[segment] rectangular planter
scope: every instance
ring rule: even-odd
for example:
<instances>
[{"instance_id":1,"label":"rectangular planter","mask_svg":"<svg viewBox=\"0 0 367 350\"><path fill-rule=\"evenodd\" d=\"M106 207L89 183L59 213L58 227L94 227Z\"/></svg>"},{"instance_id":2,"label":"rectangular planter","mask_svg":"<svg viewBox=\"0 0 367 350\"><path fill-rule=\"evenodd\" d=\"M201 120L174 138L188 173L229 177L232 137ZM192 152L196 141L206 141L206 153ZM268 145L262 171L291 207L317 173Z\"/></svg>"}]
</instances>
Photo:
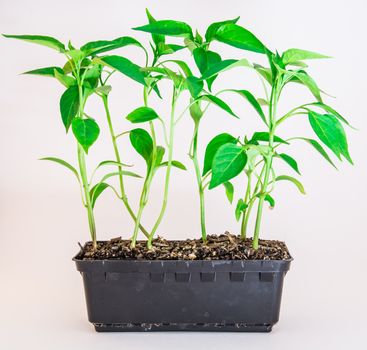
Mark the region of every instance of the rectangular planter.
<instances>
[{"instance_id":1,"label":"rectangular planter","mask_svg":"<svg viewBox=\"0 0 367 350\"><path fill-rule=\"evenodd\" d=\"M220 331L255 332L270 332L274 324L278 321L284 276L289 269L291 260L256 260L252 261L228 260L207 261L201 260L188 261L108 260L81 260L74 258L75 263L83 278L88 315L89 320L98 332L131 331Z\"/></svg>"}]
</instances>

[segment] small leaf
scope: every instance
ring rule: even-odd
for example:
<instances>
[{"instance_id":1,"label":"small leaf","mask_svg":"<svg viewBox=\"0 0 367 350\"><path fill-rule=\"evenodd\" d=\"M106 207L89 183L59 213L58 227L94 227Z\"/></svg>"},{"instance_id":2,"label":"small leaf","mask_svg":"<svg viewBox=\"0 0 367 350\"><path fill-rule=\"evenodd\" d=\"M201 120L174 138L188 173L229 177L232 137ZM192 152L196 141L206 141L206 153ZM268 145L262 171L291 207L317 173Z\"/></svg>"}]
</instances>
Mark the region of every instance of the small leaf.
<instances>
[{"instance_id":1,"label":"small leaf","mask_svg":"<svg viewBox=\"0 0 367 350\"><path fill-rule=\"evenodd\" d=\"M306 72L303 71L295 73L293 71L292 73L297 80L293 80L291 81L299 82L307 87L317 100L318 102L322 102L322 99L320 90L316 83Z\"/></svg>"},{"instance_id":2,"label":"small leaf","mask_svg":"<svg viewBox=\"0 0 367 350\"><path fill-rule=\"evenodd\" d=\"M60 74L64 74L64 72L62 68L58 67L44 67L46 68L41 68L25 72L22 74L40 75L44 76L55 77L55 71L56 71Z\"/></svg>"},{"instance_id":3,"label":"small leaf","mask_svg":"<svg viewBox=\"0 0 367 350\"><path fill-rule=\"evenodd\" d=\"M266 53L266 48L256 36L246 29L236 24L230 23L222 26L218 29L215 35L215 39L226 44L245 50L260 53Z\"/></svg>"},{"instance_id":4,"label":"small leaf","mask_svg":"<svg viewBox=\"0 0 367 350\"><path fill-rule=\"evenodd\" d=\"M185 46L178 45L172 44L168 44L160 43L158 46L158 53L160 56L174 53L185 48Z\"/></svg>"},{"instance_id":5,"label":"small leaf","mask_svg":"<svg viewBox=\"0 0 367 350\"><path fill-rule=\"evenodd\" d=\"M140 42L131 37L125 36L124 37L120 37L113 40L104 40L89 42L81 47L80 49L86 53L86 56L95 55L120 48L130 45L134 45L143 48Z\"/></svg>"},{"instance_id":6,"label":"small leaf","mask_svg":"<svg viewBox=\"0 0 367 350\"><path fill-rule=\"evenodd\" d=\"M60 111L63 123L66 129L67 132L73 120L76 116L78 114L79 108L79 94L78 87L76 86L71 86L65 91L61 97L60 102Z\"/></svg>"},{"instance_id":7,"label":"small leaf","mask_svg":"<svg viewBox=\"0 0 367 350\"><path fill-rule=\"evenodd\" d=\"M40 159L41 160L45 160L54 162L64 166L65 167L71 171L76 177L78 181L79 182L80 182L79 175L77 171L72 165L65 161L59 158L51 157L45 157Z\"/></svg>"},{"instance_id":8,"label":"small leaf","mask_svg":"<svg viewBox=\"0 0 367 350\"><path fill-rule=\"evenodd\" d=\"M341 160L341 155L343 155L352 165L353 163L349 154L347 140L345 132L342 125L338 119L338 118L331 114L324 114L324 115L311 111L309 111L308 115L310 124L312 128L321 141Z\"/></svg>"},{"instance_id":9,"label":"small leaf","mask_svg":"<svg viewBox=\"0 0 367 350\"><path fill-rule=\"evenodd\" d=\"M150 166L151 162L151 157L153 149L153 141L151 137L147 131L143 129L139 128L130 131L130 141L135 150L144 158L146 162L148 167Z\"/></svg>"},{"instance_id":10,"label":"small leaf","mask_svg":"<svg viewBox=\"0 0 367 350\"><path fill-rule=\"evenodd\" d=\"M62 84L67 88L77 85L76 79L72 77L62 73L61 75L58 70L55 70L54 73L55 78Z\"/></svg>"},{"instance_id":11,"label":"small leaf","mask_svg":"<svg viewBox=\"0 0 367 350\"><path fill-rule=\"evenodd\" d=\"M325 104L321 102L316 102L308 104L308 106L315 106L323 109L323 110L332 114L336 117L341 121L347 125L352 128L354 128L343 116L334 109L328 105Z\"/></svg>"},{"instance_id":12,"label":"small leaf","mask_svg":"<svg viewBox=\"0 0 367 350\"><path fill-rule=\"evenodd\" d=\"M298 189L302 194L306 194L303 186L300 181L290 176L285 175L281 175L277 177L276 177L275 181L280 181L284 180L289 181L296 185L296 186Z\"/></svg>"},{"instance_id":13,"label":"small leaf","mask_svg":"<svg viewBox=\"0 0 367 350\"><path fill-rule=\"evenodd\" d=\"M215 154L222 145L230 143L236 143L237 139L231 135L227 133L223 133L214 137L208 144L206 148L204 159L204 161L203 176L207 174L212 168L212 165Z\"/></svg>"},{"instance_id":14,"label":"small leaf","mask_svg":"<svg viewBox=\"0 0 367 350\"><path fill-rule=\"evenodd\" d=\"M92 208L94 208L97 198L101 195L104 190L109 187L109 184L108 184L104 182L101 182L97 184L90 190L90 195Z\"/></svg>"},{"instance_id":15,"label":"small leaf","mask_svg":"<svg viewBox=\"0 0 367 350\"><path fill-rule=\"evenodd\" d=\"M275 201L273 197L269 194L266 194L264 200L268 202L270 206L270 208L274 208L275 206Z\"/></svg>"},{"instance_id":16,"label":"small leaf","mask_svg":"<svg viewBox=\"0 0 367 350\"><path fill-rule=\"evenodd\" d=\"M161 146L157 146L156 151L156 157L154 167L157 168L160 166L161 166L162 160L164 156L165 152L165 148Z\"/></svg>"},{"instance_id":17,"label":"small leaf","mask_svg":"<svg viewBox=\"0 0 367 350\"><path fill-rule=\"evenodd\" d=\"M228 181L238 175L244 168L246 164L247 160L247 156L242 147L232 143L228 143L221 146L216 153L213 160L212 167L212 175L210 184L208 189L212 189L221 184Z\"/></svg>"},{"instance_id":18,"label":"small leaf","mask_svg":"<svg viewBox=\"0 0 367 350\"><path fill-rule=\"evenodd\" d=\"M303 140L305 141L314 147L331 165L336 169L337 169L335 165L332 161L327 153L319 143L319 142L313 139L298 137L297 139Z\"/></svg>"},{"instance_id":19,"label":"small leaf","mask_svg":"<svg viewBox=\"0 0 367 350\"><path fill-rule=\"evenodd\" d=\"M194 59L197 66L201 74L203 74L211 67L215 65L219 62L221 61L221 59L220 55L215 52L203 49L202 47L201 47L193 49L193 53ZM218 75L214 75L207 79L206 80L208 87L210 91L213 83L217 76Z\"/></svg>"},{"instance_id":20,"label":"small leaf","mask_svg":"<svg viewBox=\"0 0 367 350\"><path fill-rule=\"evenodd\" d=\"M193 76L190 76L186 78L186 80L187 86L189 90L192 97L195 98L198 96L203 89L204 86L203 81L198 78Z\"/></svg>"},{"instance_id":21,"label":"small leaf","mask_svg":"<svg viewBox=\"0 0 367 350\"><path fill-rule=\"evenodd\" d=\"M297 63L299 61L311 59L315 59L330 58L330 56L328 56L314 52L293 48L285 51L282 56L282 60L285 65L293 63Z\"/></svg>"},{"instance_id":22,"label":"small leaf","mask_svg":"<svg viewBox=\"0 0 367 350\"><path fill-rule=\"evenodd\" d=\"M95 170L99 169L101 167L111 165L128 167L132 167L132 165L127 164L119 162L112 160L105 160L107 161L103 161L99 163Z\"/></svg>"},{"instance_id":23,"label":"small leaf","mask_svg":"<svg viewBox=\"0 0 367 350\"><path fill-rule=\"evenodd\" d=\"M223 21L219 22L215 22L209 25L209 26L206 31L205 36L206 41L209 42L213 40L218 29L222 26L226 24L230 24L231 23L236 24L240 17L236 17L238 18Z\"/></svg>"},{"instance_id":24,"label":"small leaf","mask_svg":"<svg viewBox=\"0 0 367 350\"><path fill-rule=\"evenodd\" d=\"M65 47L63 43L62 43L58 40L54 38L49 36L33 35L11 35L3 34L4 37L9 38L19 39L25 41L45 46L49 47L56 50L60 52L65 52Z\"/></svg>"},{"instance_id":25,"label":"small leaf","mask_svg":"<svg viewBox=\"0 0 367 350\"><path fill-rule=\"evenodd\" d=\"M266 125L268 125L266 119L266 117L259 103L256 99L249 91L245 90L229 90L237 93L241 96L245 98L253 107L259 115L260 117Z\"/></svg>"},{"instance_id":26,"label":"small leaf","mask_svg":"<svg viewBox=\"0 0 367 350\"><path fill-rule=\"evenodd\" d=\"M92 144L96 141L99 135L100 131L98 124L92 119L88 119L74 118L72 122L72 129L75 136L79 143L87 153Z\"/></svg>"},{"instance_id":27,"label":"small leaf","mask_svg":"<svg viewBox=\"0 0 367 350\"><path fill-rule=\"evenodd\" d=\"M164 35L156 34L151 34L153 41L158 49L159 44L164 44L165 42L165 37ZM150 24L156 22L156 20L151 14L148 9L146 9L146 13L148 20Z\"/></svg>"},{"instance_id":28,"label":"small leaf","mask_svg":"<svg viewBox=\"0 0 367 350\"><path fill-rule=\"evenodd\" d=\"M284 153L280 153L282 154L278 154L277 156L282 159L293 169L300 175L301 175L300 171L299 170L298 165L295 159L292 157Z\"/></svg>"},{"instance_id":29,"label":"small leaf","mask_svg":"<svg viewBox=\"0 0 367 350\"><path fill-rule=\"evenodd\" d=\"M236 60L234 59L226 59L228 60L223 60L214 64L212 64L209 68L208 66L208 70L204 72L201 78L201 79L205 80L210 78L218 74L236 67L241 67L239 66L247 67L251 67L251 66L247 59Z\"/></svg>"},{"instance_id":30,"label":"small leaf","mask_svg":"<svg viewBox=\"0 0 367 350\"><path fill-rule=\"evenodd\" d=\"M133 123L141 123L153 120L159 118L158 114L152 109L153 108L143 106L136 109L127 115L126 119Z\"/></svg>"},{"instance_id":31,"label":"small leaf","mask_svg":"<svg viewBox=\"0 0 367 350\"><path fill-rule=\"evenodd\" d=\"M114 69L118 71L132 79L144 85L146 85L143 73L141 72L140 67L124 57L120 56L112 55L114 56L104 56L106 57L96 59L97 61Z\"/></svg>"},{"instance_id":32,"label":"small leaf","mask_svg":"<svg viewBox=\"0 0 367 350\"><path fill-rule=\"evenodd\" d=\"M95 89L96 94L97 93L100 93L107 96L107 95L111 92L112 88L110 85L102 85L104 86L100 86Z\"/></svg>"},{"instance_id":33,"label":"small leaf","mask_svg":"<svg viewBox=\"0 0 367 350\"><path fill-rule=\"evenodd\" d=\"M231 182L225 182L223 184L225 188L225 189L226 196L228 200L232 205L234 194L234 188Z\"/></svg>"},{"instance_id":34,"label":"small leaf","mask_svg":"<svg viewBox=\"0 0 367 350\"><path fill-rule=\"evenodd\" d=\"M203 99L204 99L216 105L227 112L228 113L236 118L239 118L225 102L216 96L208 94L204 95L202 95L198 98Z\"/></svg>"},{"instance_id":35,"label":"small leaf","mask_svg":"<svg viewBox=\"0 0 367 350\"><path fill-rule=\"evenodd\" d=\"M171 165L172 166L182 170L187 170L187 169L184 164L183 164L180 162L176 160L172 160ZM168 166L168 162L164 162L159 165L161 166Z\"/></svg>"},{"instance_id":36,"label":"small leaf","mask_svg":"<svg viewBox=\"0 0 367 350\"><path fill-rule=\"evenodd\" d=\"M135 30L146 32L154 34L158 34L170 36L189 37L193 36L191 27L187 23L171 20L159 20L140 27L132 28Z\"/></svg>"},{"instance_id":37,"label":"small leaf","mask_svg":"<svg viewBox=\"0 0 367 350\"><path fill-rule=\"evenodd\" d=\"M255 132L252 137L251 140L252 141L258 141L269 142L269 132ZM285 144L289 144L288 142L279 137L274 135L273 137L273 141Z\"/></svg>"},{"instance_id":38,"label":"small leaf","mask_svg":"<svg viewBox=\"0 0 367 350\"><path fill-rule=\"evenodd\" d=\"M248 205L245 203L244 203L243 199L239 199L237 203L237 205L235 211L235 217L238 222L243 212L247 209Z\"/></svg>"}]
</instances>

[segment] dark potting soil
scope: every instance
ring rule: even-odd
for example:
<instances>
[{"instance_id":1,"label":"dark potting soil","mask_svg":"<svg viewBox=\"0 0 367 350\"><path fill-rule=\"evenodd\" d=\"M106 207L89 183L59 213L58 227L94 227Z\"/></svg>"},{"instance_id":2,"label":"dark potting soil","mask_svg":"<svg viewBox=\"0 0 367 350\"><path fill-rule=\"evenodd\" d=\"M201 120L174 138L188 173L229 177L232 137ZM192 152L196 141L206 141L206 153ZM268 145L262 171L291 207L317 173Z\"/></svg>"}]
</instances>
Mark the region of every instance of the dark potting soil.
<instances>
[{"instance_id":1,"label":"dark potting soil","mask_svg":"<svg viewBox=\"0 0 367 350\"><path fill-rule=\"evenodd\" d=\"M239 237L226 232L225 234L219 235L209 235L205 244L199 239L190 239L179 241L170 241L159 237L153 241L153 248L149 251L145 241L138 241L135 248L131 249L129 240L122 240L120 236L109 241L98 242L98 248L94 250L91 242L86 243L77 257L77 259L86 260L100 260L104 259L113 260L286 260L291 258L287 248L284 242L273 240L259 240L259 247L256 251L252 247L252 239L243 240Z\"/></svg>"}]
</instances>

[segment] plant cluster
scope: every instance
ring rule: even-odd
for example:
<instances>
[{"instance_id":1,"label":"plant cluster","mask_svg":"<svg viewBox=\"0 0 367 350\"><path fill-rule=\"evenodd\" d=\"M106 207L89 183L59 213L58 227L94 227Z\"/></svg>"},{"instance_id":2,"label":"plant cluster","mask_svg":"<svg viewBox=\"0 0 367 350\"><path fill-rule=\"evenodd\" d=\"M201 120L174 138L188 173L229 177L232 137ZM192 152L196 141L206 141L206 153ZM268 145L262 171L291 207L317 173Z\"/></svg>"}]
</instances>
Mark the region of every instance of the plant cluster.
<instances>
[{"instance_id":1,"label":"plant cluster","mask_svg":"<svg viewBox=\"0 0 367 350\"><path fill-rule=\"evenodd\" d=\"M203 243L207 237L205 217L205 191L222 185L230 203L234 198L234 186L230 181L238 176L243 176L244 194L235 205L235 218L240 222L241 238L246 239L249 219L257 205L252 247L257 250L264 202L273 207L275 202L271 194L278 181L291 181L301 193L305 193L302 183L292 176L276 174L275 167L276 161L280 160L288 164L293 171L300 174L297 162L293 157L281 150L298 140L306 142L331 164L335 166L322 144L328 148L341 161L343 157L352 164L343 125L350 125L337 111L322 101L323 92L308 73L306 60L328 58L318 53L293 48L280 53L271 51L251 32L237 24L239 18L213 23L207 27L204 37L184 22L169 20L157 20L147 11L148 24L133 29L151 34L150 52L136 39L125 35L116 39L89 42L77 49L70 41L67 45L52 37L35 35L4 35L5 37L19 39L50 47L64 55L66 61L63 67L49 67L32 70L25 73L53 77L66 87L60 99L60 111L63 124L67 132L71 129L77 144L78 167L74 167L64 160L52 157L43 158L63 165L73 173L80 184L83 204L86 208L92 241L97 248L94 206L103 191L110 188L122 202L135 224L131 240L131 248L135 246L139 231L145 235L149 249L166 211L173 167L186 170L182 163L174 159L175 133L181 119L190 116L193 124L192 142L188 147L195 174L199 196L201 231ZM239 118L221 97L223 93L238 94L258 115L262 128L250 137L225 133L218 134L207 144L202 165L197 155L201 123L210 105L215 105L230 117ZM115 132L109 108L110 89L109 80L114 73L120 73L141 85L143 93L142 105L127 114L126 119L139 127L126 131ZM85 112L87 101L93 95L97 95L103 104L115 160L102 160L89 176L86 164L86 157L90 148L98 138L100 131L97 121ZM138 209L134 210L130 204L125 185L125 177L142 177L130 170L130 165L123 163L124 156L118 145L119 138L125 135L129 137L131 145L146 163ZM240 90L229 88L214 92L214 82L223 71L244 67L257 73L264 89L264 96L256 97L247 89ZM162 204L155 223L151 229L144 227L142 220L154 179L161 167L165 172ZM310 91L315 100L295 107L281 116L277 111L278 103L285 86L294 83L302 85ZM281 138L277 133L280 127L289 119L297 116L307 119L318 140L302 137ZM245 51L254 52L267 58L267 66L251 62L247 59L223 59L221 55L210 48L213 40ZM160 85L162 80L168 80L172 89L170 100L170 116L164 116L149 106L149 98L153 94L164 100L160 91ZM132 44L141 49L145 59L145 66L140 66L123 56L109 54L109 52ZM186 62L174 58L176 51L189 50L192 58ZM115 171L104 174L100 180L95 181L95 174L109 166L115 167ZM167 43L170 37L182 37L182 45ZM177 112L178 99L185 99L186 109ZM107 181L112 177L118 177L119 187L115 188ZM164 137L158 140L156 128L162 128Z\"/></svg>"}]
</instances>

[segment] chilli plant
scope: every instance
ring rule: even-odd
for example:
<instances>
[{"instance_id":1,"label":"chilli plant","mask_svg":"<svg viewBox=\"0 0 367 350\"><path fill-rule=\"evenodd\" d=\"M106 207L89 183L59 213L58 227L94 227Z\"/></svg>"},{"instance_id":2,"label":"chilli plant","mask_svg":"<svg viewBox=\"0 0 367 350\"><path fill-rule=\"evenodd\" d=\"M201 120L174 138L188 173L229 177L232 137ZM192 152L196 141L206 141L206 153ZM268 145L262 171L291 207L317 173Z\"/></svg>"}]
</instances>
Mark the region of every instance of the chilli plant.
<instances>
[{"instance_id":1,"label":"chilli plant","mask_svg":"<svg viewBox=\"0 0 367 350\"><path fill-rule=\"evenodd\" d=\"M300 181L293 176L277 173L275 167L277 160L285 162L295 173L300 174L297 161L282 149L299 140L308 143L334 167L334 163L321 143L337 156L339 160L345 159L352 163L343 124L350 126L345 118L322 100L324 93L308 73L306 60L328 58L320 53L297 49L289 49L280 54L269 49L252 33L237 24L239 18L213 23L208 26L203 37L198 31L194 32L188 23L171 20L157 20L147 11L148 24L133 29L151 34L150 52L136 39L126 36L111 40L90 41L77 49L69 42L66 46L55 38L36 35L4 35L5 37L19 39L49 47L62 53L66 60L63 67L52 66L25 72L29 74L53 77L66 88L60 99L60 113L66 132L71 128L77 142L78 168L59 158L51 157L43 158L60 164L72 171L80 185L83 204L86 208L93 247L97 248L96 227L93 210L97 199L105 189L110 188L122 202L134 222L130 247L135 248L139 230L147 237L148 248L153 248L152 242L162 221L167 208L172 167L186 171L185 165L174 158L175 132L180 120L185 117L190 117L193 123L192 139L188 149L193 166L199 195L201 236L204 243L207 239L205 212L205 190L223 186L228 199L232 204L234 197L234 187L230 180L243 175L244 195L236 201L235 218L241 221L239 233L243 239L247 238L248 225L253 209L257 206L252 244L254 249L258 248L264 201L274 207L275 201L271 194L278 181L290 181L304 194L304 188ZM222 133L213 137L206 147L202 166L199 157L199 135L203 118L212 104L226 116L239 118L222 98L221 94L235 94L243 98L259 117L263 127L251 136ZM141 127L116 132L109 107L110 79L115 72L120 73L139 84L142 90L142 104L126 115L128 122ZM101 99L115 159L102 160L88 177L86 155L99 136L100 130L93 114L86 110L87 102L91 95L96 95ZM138 207L135 211L129 203L124 177L142 177L129 169L130 165L123 162L124 155L117 141L124 135L128 136L132 147L144 160L146 165ZM214 82L222 72L242 67L251 70L259 77L264 90L264 96L257 97L247 89L223 89L216 92ZM141 222L147 205L153 180L160 168L165 171L162 205L151 229L147 229ZM283 114L279 114L277 108L284 86L295 83L303 85L312 93L314 100L298 106ZM222 59L222 53L211 50L212 41L215 41L264 56L268 62L267 66L249 62L246 58L238 59ZM287 120L294 117L307 118L318 140L302 136L281 137L278 132ZM170 112L167 116L150 106L150 98L153 93L164 104L167 94L161 94L160 87L163 80L168 81L172 91L170 95ZM144 63L139 66L125 57L105 53L133 44L141 51ZM190 53L190 60L171 58L179 51ZM182 45L167 42L167 37L182 37ZM177 111L178 99L185 99L185 105L182 111ZM113 177L118 177L118 189L107 181ZM116 171L99 174L108 167L114 167ZM162 130L162 140L158 139L157 128ZM94 179L100 174L99 180Z\"/></svg>"}]
</instances>

